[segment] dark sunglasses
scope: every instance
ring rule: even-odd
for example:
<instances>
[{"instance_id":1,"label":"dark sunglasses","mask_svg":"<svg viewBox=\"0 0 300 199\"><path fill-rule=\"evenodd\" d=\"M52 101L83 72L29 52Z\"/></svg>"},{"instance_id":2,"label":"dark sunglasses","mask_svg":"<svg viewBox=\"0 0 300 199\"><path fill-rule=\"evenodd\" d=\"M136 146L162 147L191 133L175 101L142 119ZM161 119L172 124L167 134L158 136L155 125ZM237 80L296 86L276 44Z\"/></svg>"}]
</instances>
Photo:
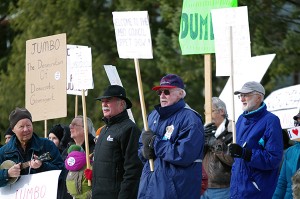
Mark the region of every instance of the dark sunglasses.
<instances>
[{"instance_id":1,"label":"dark sunglasses","mask_svg":"<svg viewBox=\"0 0 300 199\"><path fill-rule=\"evenodd\" d=\"M157 93L159 97L163 92L164 94L165 95L170 95L170 90L158 90Z\"/></svg>"},{"instance_id":2,"label":"dark sunglasses","mask_svg":"<svg viewBox=\"0 0 300 199\"><path fill-rule=\"evenodd\" d=\"M296 120L294 120L294 125L295 127L300 126L300 122L299 122Z\"/></svg>"}]
</instances>

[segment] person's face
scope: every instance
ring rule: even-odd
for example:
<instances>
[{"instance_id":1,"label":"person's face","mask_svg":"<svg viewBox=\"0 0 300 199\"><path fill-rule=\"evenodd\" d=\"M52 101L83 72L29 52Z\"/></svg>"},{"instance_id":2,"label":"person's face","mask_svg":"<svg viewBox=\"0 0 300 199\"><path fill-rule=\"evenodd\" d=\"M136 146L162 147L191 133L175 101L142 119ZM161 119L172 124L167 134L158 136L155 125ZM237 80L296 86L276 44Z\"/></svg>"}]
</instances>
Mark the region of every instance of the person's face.
<instances>
[{"instance_id":1,"label":"person's face","mask_svg":"<svg viewBox=\"0 0 300 199\"><path fill-rule=\"evenodd\" d=\"M50 133L48 137L49 140L53 141L56 146L58 147L59 145L59 141L60 143L59 139L54 135L56 134Z\"/></svg>"},{"instance_id":2,"label":"person's face","mask_svg":"<svg viewBox=\"0 0 300 199\"><path fill-rule=\"evenodd\" d=\"M259 94L251 92L252 93L241 93L239 96L240 99L242 103L242 110L245 111L249 111L247 112L253 111L258 109L261 103L261 96Z\"/></svg>"},{"instance_id":3,"label":"person's face","mask_svg":"<svg viewBox=\"0 0 300 199\"><path fill-rule=\"evenodd\" d=\"M29 119L25 118L18 121L16 125L12 129L18 139L21 143L26 143L32 138L33 132L33 127L32 123Z\"/></svg>"},{"instance_id":4,"label":"person's face","mask_svg":"<svg viewBox=\"0 0 300 199\"><path fill-rule=\"evenodd\" d=\"M164 88L157 90L157 93L160 97L160 101L161 107L164 107L172 105L179 101L182 97L182 90L178 88L166 89L167 88L163 89Z\"/></svg>"},{"instance_id":5,"label":"person's face","mask_svg":"<svg viewBox=\"0 0 300 199\"><path fill-rule=\"evenodd\" d=\"M5 135L5 144L9 142L12 136L13 135Z\"/></svg>"},{"instance_id":6,"label":"person's face","mask_svg":"<svg viewBox=\"0 0 300 199\"><path fill-rule=\"evenodd\" d=\"M70 135L72 139L73 137L74 141L76 138L84 137L84 136L83 119L81 118L74 118L69 126L70 130Z\"/></svg>"},{"instance_id":7,"label":"person's face","mask_svg":"<svg viewBox=\"0 0 300 199\"><path fill-rule=\"evenodd\" d=\"M123 100L119 98L115 97L110 97L112 98L107 98L101 99L102 105L102 111L105 118L109 118L114 117L114 116L119 114L119 113L123 112L125 105L126 107L126 102Z\"/></svg>"},{"instance_id":8,"label":"person's face","mask_svg":"<svg viewBox=\"0 0 300 199\"><path fill-rule=\"evenodd\" d=\"M220 109L216 109L216 107L213 107L212 110L212 122L214 122L217 128L218 127L219 127L222 122L223 122L224 118L224 110Z\"/></svg>"}]
</instances>

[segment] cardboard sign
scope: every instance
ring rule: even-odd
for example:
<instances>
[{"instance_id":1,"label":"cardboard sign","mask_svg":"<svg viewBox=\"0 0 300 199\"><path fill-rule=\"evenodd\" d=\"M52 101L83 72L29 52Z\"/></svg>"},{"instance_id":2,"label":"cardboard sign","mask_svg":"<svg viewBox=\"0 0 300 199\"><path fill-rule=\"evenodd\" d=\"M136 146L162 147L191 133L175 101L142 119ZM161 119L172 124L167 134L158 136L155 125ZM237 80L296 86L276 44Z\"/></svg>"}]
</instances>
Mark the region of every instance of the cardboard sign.
<instances>
[{"instance_id":1,"label":"cardboard sign","mask_svg":"<svg viewBox=\"0 0 300 199\"><path fill-rule=\"evenodd\" d=\"M194 54L202 54L213 53L215 52L214 41L214 32L212 24L211 11L213 9L220 8L233 7L237 7L237 0L184 0L183 5L180 26L179 41L181 49L183 55Z\"/></svg>"},{"instance_id":2,"label":"cardboard sign","mask_svg":"<svg viewBox=\"0 0 300 199\"><path fill-rule=\"evenodd\" d=\"M287 130L288 132L289 137L291 140L300 141L300 126L296 126L298 127L291 128Z\"/></svg>"},{"instance_id":3,"label":"cardboard sign","mask_svg":"<svg viewBox=\"0 0 300 199\"><path fill-rule=\"evenodd\" d=\"M76 58L74 56L76 55L73 53L69 53L69 50L75 48L88 48L87 46L69 45L67 45L67 88L67 94L74 95L82 95L82 90L80 89L76 89L74 86L74 80L73 76L78 74L74 71L75 67L73 67L71 63L73 63ZM85 92L85 96L89 95L88 94L88 90L86 88Z\"/></svg>"},{"instance_id":4,"label":"cardboard sign","mask_svg":"<svg viewBox=\"0 0 300 199\"><path fill-rule=\"evenodd\" d=\"M235 8L230 8L216 9L211 11L212 15L214 33L215 37L216 68L216 76L231 76L231 68L232 62L234 67L238 67L240 65L244 63L251 58L251 54L250 37L248 19L248 12L247 7L239 7Z\"/></svg>"},{"instance_id":5,"label":"cardboard sign","mask_svg":"<svg viewBox=\"0 0 300 199\"><path fill-rule=\"evenodd\" d=\"M57 194L58 180L61 170L51 170L53 171L49 171L35 174L25 175L21 176L17 182L11 185L9 185L0 188L0 193L1 199L13 199L11 198L18 199L52 199L57 197Z\"/></svg>"},{"instance_id":6,"label":"cardboard sign","mask_svg":"<svg viewBox=\"0 0 300 199\"><path fill-rule=\"evenodd\" d=\"M67 107L66 78L66 67L67 63L66 58L66 34L60 34L51 36L34 39L26 41L26 67L25 100L26 108L31 112L33 121L37 121L57 118L66 117L67 115Z\"/></svg>"},{"instance_id":7,"label":"cardboard sign","mask_svg":"<svg viewBox=\"0 0 300 199\"><path fill-rule=\"evenodd\" d=\"M151 59L153 58L152 47L151 34L150 30L148 12L146 11L129 11L127 12L112 12L113 16L113 20L117 45L118 52L120 58L130 58L135 59L133 58Z\"/></svg>"}]
</instances>

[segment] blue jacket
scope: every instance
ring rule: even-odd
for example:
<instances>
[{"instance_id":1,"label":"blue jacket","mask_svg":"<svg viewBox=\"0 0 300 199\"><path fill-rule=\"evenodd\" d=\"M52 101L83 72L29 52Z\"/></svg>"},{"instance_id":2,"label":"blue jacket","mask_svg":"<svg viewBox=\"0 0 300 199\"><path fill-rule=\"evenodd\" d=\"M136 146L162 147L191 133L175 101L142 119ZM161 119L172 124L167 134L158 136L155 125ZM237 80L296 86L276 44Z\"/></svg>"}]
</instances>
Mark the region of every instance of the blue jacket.
<instances>
[{"instance_id":1,"label":"blue jacket","mask_svg":"<svg viewBox=\"0 0 300 199\"><path fill-rule=\"evenodd\" d=\"M151 112L148 118L149 128L155 133L156 137L154 141L154 149L156 157L154 161L154 172L150 172L149 162L143 158L142 153L143 146L140 137L139 144L139 156L145 165L143 169L139 187L138 198L157 199L181 199L185 198L194 199L199 199L201 190L202 166L201 160L203 156L204 136L204 131L201 116L191 109L185 104L184 100L181 100L173 105L166 107L155 106L155 110Z\"/></svg>"},{"instance_id":2,"label":"blue jacket","mask_svg":"<svg viewBox=\"0 0 300 199\"><path fill-rule=\"evenodd\" d=\"M292 193L292 181L291 179L292 177L300 167L300 142L295 142L297 143L293 146L288 148L284 156L284 160L282 165L280 174L275 192L273 196L273 199L291 199L293 198Z\"/></svg>"},{"instance_id":3,"label":"blue jacket","mask_svg":"<svg viewBox=\"0 0 300 199\"><path fill-rule=\"evenodd\" d=\"M280 164L282 159L283 149L283 145L282 130L280 124L279 118L273 114L267 111L265 103L262 103L260 108L251 112L244 112L238 119L236 126L236 143L252 151L252 156L250 161L248 162L241 158L236 158L232 167L231 185L230 190L231 194L231 198L239 199L243 198L244 199L271 199L275 190L278 178Z\"/></svg>"},{"instance_id":4,"label":"blue jacket","mask_svg":"<svg viewBox=\"0 0 300 199\"><path fill-rule=\"evenodd\" d=\"M61 157L60 153L58 149L53 142L45 138L40 138L33 132L32 138L29 144L30 147L26 149L26 155L21 156L21 153L18 149L17 144L17 138L14 134L10 141L2 147L0 149L0 161L1 165L5 160L11 160L16 163L23 163L31 160L32 156L32 152L35 155L40 156L46 152L50 152L51 160L45 161L43 162L41 167L37 169L30 169L30 174L38 173L46 171L55 170L62 170L64 167L64 162ZM6 186L8 182L8 169L0 169L0 187ZM28 167L21 170L21 175L25 175L29 174L29 169Z\"/></svg>"}]
</instances>

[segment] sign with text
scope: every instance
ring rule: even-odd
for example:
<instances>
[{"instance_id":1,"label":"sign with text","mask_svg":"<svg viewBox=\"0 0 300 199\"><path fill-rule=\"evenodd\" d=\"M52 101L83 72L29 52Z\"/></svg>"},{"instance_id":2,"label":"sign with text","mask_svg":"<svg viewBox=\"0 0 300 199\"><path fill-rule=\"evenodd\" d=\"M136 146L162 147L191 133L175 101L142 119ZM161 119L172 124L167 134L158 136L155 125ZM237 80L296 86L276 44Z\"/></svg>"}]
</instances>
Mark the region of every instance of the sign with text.
<instances>
[{"instance_id":1,"label":"sign with text","mask_svg":"<svg viewBox=\"0 0 300 199\"><path fill-rule=\"evenodd\" d=\"M65 84L66 86L66 67L67 63L66 58L66 33L45 37L29 40L26 41L26 73L25 100L26 108L31 112L33 121L37 121L57 118L66 117L67 115L67 94Z\"/></svg>"},{"instance_id":2,"label":"sign with text","mask_svg":"<svg viewBox=\"0 0 300 199\"><path fill-rule=\"evenodd\" d=\"M150 30L148 12L146 11L125 11L123 12L112 12L113 16L113 20L117 45L118 52L120 58L133 58L152 59L153 57L152 47L151 34Z\"/></svg>"},{"instance_id":3,"label":"sign with text","mask_svg":"<svg viewBox=\"0 0 300 199\"><path fill-rule=\"evenodd\" d=\"M76 72L76 67L73 65L71 64L75 63L76 58L76 54L71 52L69 54L70 49L79 48L88 48L87 46L71 45L67 45L67 94L74 95L82 95L82 90L80 89L76 89L74 86L74 81L75 81L79 78L73 78L74 75L78 75L78 72ZM87 88L85 91L85 96L87 96L88 92ZM91 57L89 60L91 61ZM88 81L90 81L89 79Z\"/></svg>"},{"instance_id":4,"label":"sign with text","mask_svg":"<svg viewBox=\"0 0 300 199\"><path fill-rule=\"evenodd\" d=\"M280 89L277 90L272 92L265 100L266 105L268 110L276 115L280 118L281 126L284 129L290 128L294 126L294 123L293 116L297 115L300 109L300 84Z\"/></svg>"},{"instance_id":5,"label":"sign with text","mask_svg":"<svg viewBox=\"0 0 300 199\"><path fill-rule=\"evenodd\" d=\"M211 11L212 15L213 26L215 38L216 67L216 76L231 76L231 65L233 64L234 68L243 63L251 58L251 54L250 37L248 19L248 12L247 7L230 8L216 9Z\"/></svg>"},{"instance_id":6,"label":"sign with text","mask_svg":"<svg viewBox=\"0 0 300 199\"><path fill-rule=\"evenodd\" d=\"M194 54L206 54L215 52L214 41L214 33L212 24L211 11L213 9L220 8L233 7L237 7L237 0L184 0L183 3L181 19L180 26L179 41L181 49L183 55Z\"/></svg>"},{"instance_id":7,"label":"sign with text","mask_svg":"<svg viewBox=\"0 0 300 199\"><path fill-rule=\"evenodd\" d=\"M25 175L21 176L17 182L11 185L9 185L0 188L0 193L1 199L13 199L11 198L18 199L52 199L57 197L57 194L58 180L61 170L53 170L51 171L43 172L35 174Z\"/></svg>"}]
</instances>

